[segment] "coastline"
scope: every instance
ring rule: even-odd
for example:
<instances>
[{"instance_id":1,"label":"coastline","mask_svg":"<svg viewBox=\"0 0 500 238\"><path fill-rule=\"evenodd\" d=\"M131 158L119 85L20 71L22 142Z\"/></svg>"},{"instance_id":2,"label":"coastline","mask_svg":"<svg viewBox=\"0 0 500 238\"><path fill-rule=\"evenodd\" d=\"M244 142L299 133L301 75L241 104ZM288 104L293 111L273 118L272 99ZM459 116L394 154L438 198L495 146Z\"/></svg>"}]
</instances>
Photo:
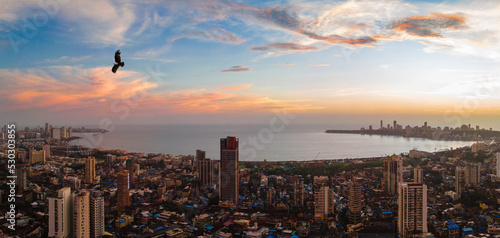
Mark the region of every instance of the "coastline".
<instances>
[{"instance_id":1,"label":"coastline","mask_svg":"<svg viewBox=\"0 0 500 238\"><path fill-rule=\"evenodd\" d=\"M482 141L489 137L500 137L500 131L476 131L472 134L471 131L448 131L450 132L442 131L436 131L428 133L415 135L409 134L404 131L377 130L344 130L330 129L325 131L325 133L340 134L348 134L371 135L392 136L406 138L410 138L427 139L441 141L458 141L469 142Z\"/></svg>"},{"instance_id":2,"label":"coastline","mask_svg":"<svg viewBox=\"0 0 500 238\"><path fill-rule=\"evenodd\" d=\"M328 134L319 128L292 130L274 134L272 140L261 142L255 147L248 138L256 138L258 134L254 128L240 130L231 134L240 139L240 161L296 161L329 160L333 161L367 159L403 153L407 154L411 150L433 152L442 151L471 145L475 141L435 140L427 138L411 138L399 136L365 136L360 133L352 134ZM135 126L137 127L122 127L109 133L96 133L73 134L82 138L68 142L72 145L84 146L94 149L111 150L121 150L133 153L183 155L192 155L198 149L205 150L208 158L218 159L220 155L220 149L217 141L227 135L222 128L202 127L187 128L182 126L148 127Z\"/></svg>"}]
</instances>

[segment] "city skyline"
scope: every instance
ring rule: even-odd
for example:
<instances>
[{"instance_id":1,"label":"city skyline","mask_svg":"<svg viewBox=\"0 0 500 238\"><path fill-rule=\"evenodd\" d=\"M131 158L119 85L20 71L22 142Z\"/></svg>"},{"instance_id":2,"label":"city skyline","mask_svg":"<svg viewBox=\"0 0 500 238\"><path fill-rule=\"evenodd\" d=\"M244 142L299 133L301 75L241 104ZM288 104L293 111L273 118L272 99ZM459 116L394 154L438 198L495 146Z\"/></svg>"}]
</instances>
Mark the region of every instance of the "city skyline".
<instances>
[{"instance_id":1,"label":"city skyline","mask_svg":"<svg viewBox=\"0 0 500 238\"><path fill-rule=\"evenodd\" d=\"M500 3L493 1L276 1L261 3L194 1L180 1L119 4L114 1L99 1L40 2L20 1L5 3L0 12L0 50L0 82L3 120L32 125L41 120L64 124L98 125L103 118L111 118L115 124L215 123L269 121L276 111L286 111L297 116L294 123L327 123L333 120L339 123L355 122L362 125L383 118L401 121L423 118L433 124L478 124L498 129L493 122L498 119L498 91L499 35ZM113 53L119 48L122 52L122 60L128 63L116 74L112 74Z\"/></svg>"}]
</instances>

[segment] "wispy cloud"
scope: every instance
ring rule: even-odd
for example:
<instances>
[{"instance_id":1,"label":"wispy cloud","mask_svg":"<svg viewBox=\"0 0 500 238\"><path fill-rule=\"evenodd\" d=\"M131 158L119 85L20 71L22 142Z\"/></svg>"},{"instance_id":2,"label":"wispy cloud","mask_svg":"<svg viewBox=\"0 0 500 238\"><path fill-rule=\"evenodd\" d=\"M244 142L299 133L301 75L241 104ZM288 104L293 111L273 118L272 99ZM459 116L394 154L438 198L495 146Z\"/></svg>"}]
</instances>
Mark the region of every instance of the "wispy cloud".
<instances>
[{"instance_id":1,"label":"wispy cloud","mask_svg":"<svg viewBox=\"0 0 500 238\"><path fill-rule=\"evenodd\" d=\"M246 39L242 38L231 32L229 32L219 27L214 27L214 28L203 30L192 30L172 37L167 40L171 42L184 38L189 38L208 41L215 41L224 43L235 44L240 44L246 41Z\"/></svg>"},{"instance_id":2,"label":"wispy cloud","mask_svg":"<svg viewBox=\"0 0 500 238\"><path fill-rule=\"evenodd\" d=\"M12 23L9 30L14 32L23 31L24 22L23 19L31 19L36 16L44 16L53 20L56 19L66 25L69 30L72 40L93 44L108 45L124 45L130 38L124 37L136 19L134 11L135 5L125 2L116 2L109 0L69 1L57 1L50 4L43 2L24 0L10 1L2 5L0 12L0 21L8 22Z\"/></svg>"},{"instance_id":3,"label":"wispy cloud","mask_svg":"<svg viewBox=\"0 0 500 238\"><path fill-rule=\"evenodd\" d=\"M443 29L452 30L457 30L466 28L466 18L460 14L445 14L431 13L430 16L421 16L407 17L399 21L394 22L391 27L393 29L397 31L401 31L413 36L422 37L443 37L439 31Z\"/></svg>"},{"instance_id":4,"label":"wispy cloud","mask_svg":"<svg viewBox=\"0 0 500 238\"><path fill-rule=\"evenodd\" d=\"M88 59L91 57L89 56L72 57L66 56L62 56L62 57L55 59L46 59L41 62L46 63L72 63Z\"/></svg>"},{"instance_id":5,"label":"wispy cloud","mask_svg":"<svg viewBox=\"0 0 500 238\"><path fill-rule=\"evenodd\" d=\"M219 90L232 90L247 89L252 87L254 85L252 84L245 84L247 85L238 86L226 87L222 87L216 88Z\"/></svg>"},{"instance_id":6,"label":"wispy cloud","mask_svg":"<svg viewBox=\"0 0 500 238\"><path fill-rule=\"evenodd\" d=\"M234 72L250 72L251 70L251 68L244 66L234 66L230 68L225 70L224 70L219 71L223 73Z\"/></svg>"},{"instance_id":7,"label":"wispy cloud","mask_svg":"<svg viewBox=\"0 0 500 238\"><path fill-rule=\"evenodd\" d=\"M295 63L285 63L281 64L273 64L276 65L289 66L295 65Z\"/></svg>"},{"instance_id":8,"label":"wispy cloud","mask_svg":"<svg viewBox=\"0 0 500 238\"><path fill-rule=\"evenodd\" d=\"M278 56L285 52L289 53L292 52L309 51L313 51L318 50L318 48L314 46L303 45L292 43L276 43L274 44L270 44L263 46L261 46L251 47L250 50L261 52L270 52L272 57L273 56Z\"/></svg>"}]
</instances>

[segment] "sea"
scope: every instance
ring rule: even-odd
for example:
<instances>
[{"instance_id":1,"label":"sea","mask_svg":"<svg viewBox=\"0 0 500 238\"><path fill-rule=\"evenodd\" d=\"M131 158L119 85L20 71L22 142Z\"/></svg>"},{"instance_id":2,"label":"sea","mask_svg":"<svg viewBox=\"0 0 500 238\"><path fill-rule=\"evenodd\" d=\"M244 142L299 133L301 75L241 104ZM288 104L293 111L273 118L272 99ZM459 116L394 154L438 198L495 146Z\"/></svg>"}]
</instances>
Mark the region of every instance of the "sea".
<instances>
[{"instance_id":1,"label":"sea","mask_svg":"<svg viewBox=\"0 0 500 238\"><path fill-rule=\"evenodd\" d=\"M83 138L71 141L70 144L96 148L126 150L130 152L159 153L178 155L194 155L197 149L206 151L207 158L220 159L220 139L229 136L233 136L239 138L240 161L296 161L369 158L374 157L388 156L394 154L408 153L412 149L431 152L436 152L470 145L474 143L469 141L440 141L417 138L408 138L392 136L324 133L328 129L347 129L333 126L317 125L284 125L278 126L270 124L248 125L232 125L117 125L110 131L106 133L74 133L72 134Z\"/></svg>"}]
</instances>

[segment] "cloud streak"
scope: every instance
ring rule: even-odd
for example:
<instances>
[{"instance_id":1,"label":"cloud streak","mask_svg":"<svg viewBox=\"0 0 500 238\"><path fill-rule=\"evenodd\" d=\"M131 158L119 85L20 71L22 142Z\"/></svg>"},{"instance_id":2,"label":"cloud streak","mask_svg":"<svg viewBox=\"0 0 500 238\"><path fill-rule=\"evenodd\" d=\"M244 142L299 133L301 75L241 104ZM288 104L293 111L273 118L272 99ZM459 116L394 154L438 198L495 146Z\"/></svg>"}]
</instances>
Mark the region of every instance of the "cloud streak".
<instances>
[{"instance_id":1,"label":"cloud streak","mask_svg":"<svg viewBox=\"0 0 500 238\"><path fill-rule=\"evenodd\" d=\"M72 57L66 56L62 56L62 57L55 59L46 59L43 61L41 62L46 63L72 63L85 60L90 58L90 56Z\"/></svg>"},{"instance_id":2,"label":"cloud streak","mask_svg":"<svg viewBox=\"0 0 500 238\"><path fill-rule=\"evenodd\" d=\"M234 90L247 89L252 87L254 85L252 84L245 84L247 85L238 86L226 87L222 87L216 88L219 90Z\"/></svg>"},{"instance_id":3,"label":"cloud streak","mask_svg":"<svg viewBox=\"0 0 500 238\"><path fill-rule=\"evenodd\" d=\"M204 41L215 41L224 43L235 44L241 44L247 40L241 37L240 37L233 33L227 31L219 27L216 27L211 29L203 31L199 30L192 30L170 38L168 41L172 42L183 38L187 38L196 39Z\"/></svg>"},{"instance_id":4,"label":"cloud streak","mask_svg":"<svg viewBox=\"0 0 500 238\"><path fill-rule=\"evenodd\" d=\"M444 37L438 31L443 29L452 30L458 30L466 28L466 18L460 14L445 14L431 13L430 16L417 16L404 18L403 20L395 22L392 24L391 28L397 31L404 32L410 35L418 37Z\"/></svg>"},{"instance_id":5,"label":"cloud streak","mask_svg":"<svg viewBox=\"0 0 500 238\"><path fill-rule=\"evenodd\" d=\"M310 46L297 44L293 43L277 43L273 44L269 44L264 46L254 47L249 48L254 51L278 51L276 52L285 51L313 51L318 50L318 48L314 46Z\"/></svg>"},{"instance_id":6,"label":"cloud streak","mask_svg":"<svg viewBox=\"0 0 500 238\"><path fill-rule=\"evenodd\" d=\"M251 68L244 66L234 66L230 68L225 70L224 70L219 71L223 73L238 72L236 73L243 72L250 72L251 70Z\"/></svg>"}]
</instances>

